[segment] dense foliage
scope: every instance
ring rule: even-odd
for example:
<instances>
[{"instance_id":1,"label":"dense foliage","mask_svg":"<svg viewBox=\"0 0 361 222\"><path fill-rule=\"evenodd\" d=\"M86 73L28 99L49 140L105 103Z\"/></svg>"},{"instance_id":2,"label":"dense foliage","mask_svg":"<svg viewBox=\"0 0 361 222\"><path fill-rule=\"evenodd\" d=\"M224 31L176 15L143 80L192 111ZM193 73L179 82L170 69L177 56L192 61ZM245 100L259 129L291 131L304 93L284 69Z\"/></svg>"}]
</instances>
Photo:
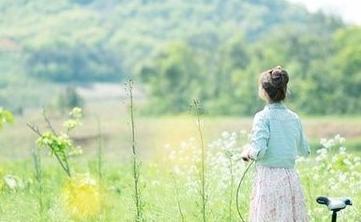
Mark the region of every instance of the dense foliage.
<instances>
[{"instance_id":1,"label":"dense foliage","mask_svg":"<svg viewBox=\"0 0 361 222\"><path fill-rule=\"evenodd\" d=\"M211 114L252 114L262 105L257 98L257 80L259 72L277 65L282 65L291 73L291 88L290 102L292 107L309 114L341 114L358 113L361 107L358 92L361 87L360 71L361 65L361 31L359 27L352 27L345 25L337 18L319 13L309 13L302 7L283 0L272 1L260 0L230 1L214 0L192 1L142 0L131 1L117 0L56 0L50 4L44 0L31 1L23 0L5 0L0 3L0 34L0 67L2 71L0 78L0 104L13 107L15 102L21 99L40 106L38 97L46 97L40 92L22 93L36 84L79 82L110 81L120 80L132 76L143 84L149 99L148 113L176 113L188 110L188 104L194 96L199 97ZM23 90L13 90L20 85Z\"/></svg>"},{"instance_id":2,"label":"dense foliage","mask_svg":"<svg viewBox=\"0 0 361 222\"><path fill-rule=\"evenodd\" d=\"M110 80L119 79L122 71L120 66L114 54L104 49L99 49L96 47L89 47L81 45L71 46L54 45L50 46L45 46L39 49L34 49L27 59L26 62L26 69L29 73L29 75L40 78L44 78L52 81L61 82L77 81L81 82Z\"/></svg>"}]
</instances>

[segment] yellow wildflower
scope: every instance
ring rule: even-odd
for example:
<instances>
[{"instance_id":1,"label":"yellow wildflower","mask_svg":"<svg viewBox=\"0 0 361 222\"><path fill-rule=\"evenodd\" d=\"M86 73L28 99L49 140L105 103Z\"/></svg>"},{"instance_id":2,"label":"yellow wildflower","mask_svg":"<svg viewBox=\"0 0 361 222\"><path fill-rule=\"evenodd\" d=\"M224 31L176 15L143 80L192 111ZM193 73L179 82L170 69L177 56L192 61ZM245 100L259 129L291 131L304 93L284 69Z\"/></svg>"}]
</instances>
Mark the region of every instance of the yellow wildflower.
<instances>
[{"instance_id":1,"label":"yellow wildflower","mask_svg":"<svg viewBox=\"0 0 361 222\"><path fill-rule=\"evenodd\" d=\"M100 214L102 202L101 200L101 196L99 191L99 187L94 179L93 179L88 175L81 175L83 176L78 175L78 176L68 180L65 185L63 194L64 200L64 204L66 209L73 217L81 219L93 217Z\"/></svg>"}]
</instances>

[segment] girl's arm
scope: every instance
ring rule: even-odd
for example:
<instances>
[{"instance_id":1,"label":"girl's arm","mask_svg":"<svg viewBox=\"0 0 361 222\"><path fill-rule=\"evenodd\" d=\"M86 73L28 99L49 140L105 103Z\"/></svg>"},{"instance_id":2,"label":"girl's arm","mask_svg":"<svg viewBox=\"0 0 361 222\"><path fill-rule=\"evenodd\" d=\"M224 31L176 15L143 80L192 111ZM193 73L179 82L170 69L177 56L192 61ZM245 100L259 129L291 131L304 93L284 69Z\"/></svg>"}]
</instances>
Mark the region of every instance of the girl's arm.
<instances>
[{"instance_id":1,"label":"girl's arm","mask_svg":"<svg viewBox=\"0 0 361 222\"><path fill-rule=\"evenodd\" d=\"M248 155L250 159L254 159L256 160L260 158L262 158L266 151L268 145L268 141L270 136L270 132L269 125L267 118L262 114L264 113L257 113L255 116L253 123L251 135L251 139L249 149L249 153Z\"/></svg>"},{"instance_id":2,"label":"girl's arm","mask_svg":"<svg viewBox=\"0 0 361 222\"><path fill-rule=\"evenodd\" d=\"M297 149L297 154L300 156L306 157L310 155L310 147L307 140L301 121L299 119L300 136L299 143Z\"/></svg>"}]
</instances>

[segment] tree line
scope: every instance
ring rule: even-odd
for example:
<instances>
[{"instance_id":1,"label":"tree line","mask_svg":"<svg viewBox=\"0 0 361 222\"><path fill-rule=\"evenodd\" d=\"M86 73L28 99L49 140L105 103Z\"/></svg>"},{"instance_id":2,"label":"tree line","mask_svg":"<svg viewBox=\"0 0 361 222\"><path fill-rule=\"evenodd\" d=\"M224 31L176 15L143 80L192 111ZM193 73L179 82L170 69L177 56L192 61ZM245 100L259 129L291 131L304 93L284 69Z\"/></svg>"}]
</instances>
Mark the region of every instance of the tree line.
<instances>
[{"instance_id":1,"label":"tree line","mask_svg":"<svg viewBox=\"0 0 361 222\"><path fill-rule=\"evenodd\" d=\"M319 38L319 36L299 33L296 29L292 31L282 30L280 36L270 34L265 39L255 43L249 43L241 36L236 36L212 52L202 52L183 42L174 42L166 45L157 51L151 59L139 68L137 74L144 83L151 100L147 109L151 113L165 113L184 112L188 109L186 105L192 97L198 97L203 101L205 110L211 114L242 115L251 115L262 107L262 103L258 98L258 77L261 72L280 64L288 70L290 77L289 92L287 102L292 108L309 115L338 114L359 114L361 109L361 102L360 98L361 86L361 29L357 27L347 27L336 31L327 38Z\"/></svg>"}]
</instances>

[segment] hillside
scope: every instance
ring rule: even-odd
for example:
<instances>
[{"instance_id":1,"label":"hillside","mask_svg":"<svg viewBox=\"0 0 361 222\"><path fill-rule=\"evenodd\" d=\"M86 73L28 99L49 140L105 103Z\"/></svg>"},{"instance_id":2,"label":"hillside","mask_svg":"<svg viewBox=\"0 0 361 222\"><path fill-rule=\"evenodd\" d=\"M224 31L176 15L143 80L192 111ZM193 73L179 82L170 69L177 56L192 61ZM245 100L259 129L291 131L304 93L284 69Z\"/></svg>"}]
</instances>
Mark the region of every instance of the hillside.
<instances>
[{"instance_id":1,"label":"hillside","mask_svg":"<svg viewBox=\"0 0 361 222\"><path fill-rule=\"evenodd\" d=\"M0 104L14 108L21 106L41 105L37 101L42 98L42 105L46 105L58 93L59 87L55 84L81 84L103 81L118 81L133 76L143 82L146 88L155 88L150 83L139 77L145 65L154 65L154 57L171 45L180 43L192 49L190 53L202 61L197 64L202 69L196 73L207 73L210 79L218 79L223 73L216 68L222 66L217 60L228 50L233 59L243 60L232 54L237 52L236 46L242 46L242 52L249 56L244 62L248 66L232 67L227 72L241 71L243 76L250 72L257 73L273 65L281 63L286 65L294 72L314 71L310 64L312 60L328 59L332 50L330 44L336 31L345 26L339 19L318 13L314 14L308 12L300 6L291 4L283 0L274 1L260 0L230 1L214 0L193 1L147 0L126 1L120 0L57 0L50 3L44 0L29 1L25 0L5 0L0 2L0 67L2 71L0 78ZM216 113L234 113L238 111L225 112L219 103L229 104L225 99L220 97L223 102L216 102L206 107L217 109ZM207 101L209 97L224 93L220 86L216 89L199 96ZM29 91L36 83L49 88L47 95L42 92L45 88ZM284 54L283 58L268 59L277 50ZM244 114L252 112L258 105L256 104L247 109L241 109ZM258 67L254 68L255 58L262 59ZM285 44L286 48L279 50L275 47ZM153 90L148 90L148 95L155 95ZM227 75L221 78L238 79ZM10 95L20 99L9 99ZM194 91L207 91L207 88ZM23 89L14 91L14 87ZM239 110L238 106L231 110ZM302 100L299 105L305 105ZM208 66L213 63L216 67ZM314 111L315 107L308 110ZM165 112L157 110L153 112ZM209 81L211 85L215 82ZM27 101L26 105L21 103Z\"/></svg>"}]
</instances>

